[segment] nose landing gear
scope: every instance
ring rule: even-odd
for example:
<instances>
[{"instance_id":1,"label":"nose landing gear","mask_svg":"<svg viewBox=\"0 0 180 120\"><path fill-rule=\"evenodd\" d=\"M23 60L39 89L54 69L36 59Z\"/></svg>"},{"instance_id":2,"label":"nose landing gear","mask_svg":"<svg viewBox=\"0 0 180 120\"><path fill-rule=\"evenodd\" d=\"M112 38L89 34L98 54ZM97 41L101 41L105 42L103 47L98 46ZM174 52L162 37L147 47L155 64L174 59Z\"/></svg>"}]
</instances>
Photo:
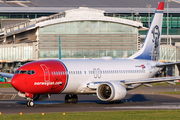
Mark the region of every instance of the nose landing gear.
<instances>
[{"instance_id":1,"label":"nose landing gear","mask_svg":"<svg viewBox=\"0 0 180 120\"><path fill-rule=\"evenodd\" d=\"M75 94L67 94L65 97L65 103L72 103L70 102L74 103L77 103L78 101L78 96Z\"/></svg>"},{"instance_id":2,"label":"nose landing gear","mask_svg":"<svg viewBox=\"0 0 180 120\"><path fill-rule=\"evenodd\" d=\"M27 107L34 107L34 104L33 100L28 100L27 103Z\"/></svg>"}]
</instances>

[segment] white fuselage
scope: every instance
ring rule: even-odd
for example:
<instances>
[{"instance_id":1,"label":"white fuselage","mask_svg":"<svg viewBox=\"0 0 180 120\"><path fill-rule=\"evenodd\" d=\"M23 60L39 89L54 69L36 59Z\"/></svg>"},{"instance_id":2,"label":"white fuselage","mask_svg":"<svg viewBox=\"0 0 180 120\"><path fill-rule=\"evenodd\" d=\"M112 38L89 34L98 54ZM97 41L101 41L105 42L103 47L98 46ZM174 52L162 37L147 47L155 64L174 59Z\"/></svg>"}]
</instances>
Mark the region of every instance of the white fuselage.
<instances>
[{"instance_id":1,"label":"white fuselage","mask_svg":"<svg viewBox=\"0 0 180 120\"><path fill-rule=\"evenodd\" d=\"M62 93L88 93L93 91L86 90L87 88L87 83L95 82L99 82L119 80L119 81L124 80L132 79L147 78L153 77L158 72L159 68L155 67L159 62L155 61L145 60L141 60L121 59L114 59L110 60L98 59L84 59L79 60L61 60L67 68L68 72L68 82L66 87Z\"/></svg>"}]
</instances>

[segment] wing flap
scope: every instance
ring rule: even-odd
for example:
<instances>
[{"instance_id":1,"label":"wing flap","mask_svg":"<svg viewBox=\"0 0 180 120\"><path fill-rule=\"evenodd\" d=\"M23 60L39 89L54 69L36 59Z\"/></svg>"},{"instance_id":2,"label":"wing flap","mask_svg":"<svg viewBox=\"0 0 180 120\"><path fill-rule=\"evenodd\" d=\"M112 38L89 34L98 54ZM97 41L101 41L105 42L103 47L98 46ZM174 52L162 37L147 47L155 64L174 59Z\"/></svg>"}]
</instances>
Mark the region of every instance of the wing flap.
<instances>
[{"instance_id":1,"label":"wing flap","mask_svg":"<svg viewBox=\"0 0 180 120\"><path fill-rule=\"evenodd\" d=\"M173 82L176 80L180 80L180 76L175 76L171 77L165 77L151 78L147 78L135 79L119 80L115 80L103 81L95 82L87 83L87 86L89 89L96 90L99 84L106 82L115 82L126 85L128 87L126 88L134 89L133 83L134 84L142 84L148 87L154 87L150 84L153 83L162 82L166 82L166 83L175 85L177 83Z\"/></svg>"},{"instance_id":2,"label":"wing flap","mask_svg":"<svg viewBox=\"0 0 180 120\"><path fill-rule=\"evenodd\" d=\"M129 79L125 81L125 85L134 84L142 84L149 83L162 82L166 82L172 84L174 84L175 79L176 80L180 80L180 76L175 76L171 77L165 77L151 78L136 79Z\"/></svg>"}]
</instances>

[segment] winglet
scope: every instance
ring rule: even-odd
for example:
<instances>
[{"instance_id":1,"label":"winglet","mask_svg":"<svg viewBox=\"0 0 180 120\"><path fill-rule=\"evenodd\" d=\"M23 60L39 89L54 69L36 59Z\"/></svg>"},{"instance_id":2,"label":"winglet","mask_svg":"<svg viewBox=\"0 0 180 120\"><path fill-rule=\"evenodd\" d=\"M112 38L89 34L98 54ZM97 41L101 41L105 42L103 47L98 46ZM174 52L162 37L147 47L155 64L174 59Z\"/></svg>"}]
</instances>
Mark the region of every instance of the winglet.
<instances>
[{"instance_id":1,"label":"winglet","mask_svg":"<svg viewBox=\"0 0 180 120\"><path fill-rule=\"evenodd\" d=\"M164 2L159 2L157 9L158 10L164 10Z\"/></svg>"}]
</instances>

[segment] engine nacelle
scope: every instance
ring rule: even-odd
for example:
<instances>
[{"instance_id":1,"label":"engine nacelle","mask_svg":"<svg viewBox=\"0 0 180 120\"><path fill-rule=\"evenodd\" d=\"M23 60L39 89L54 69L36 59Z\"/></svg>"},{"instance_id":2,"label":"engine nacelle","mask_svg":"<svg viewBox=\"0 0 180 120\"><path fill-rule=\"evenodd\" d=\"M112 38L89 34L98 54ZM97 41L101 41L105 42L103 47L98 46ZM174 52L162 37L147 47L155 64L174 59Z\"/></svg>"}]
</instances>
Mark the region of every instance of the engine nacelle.
<instances>
[{"instance_id":1,"label":"engine nacelle","mask_svg":"<svg viewBox=\"0 0 180 120\"><path fill-rule=\"evenodd\" d=\"M126 95L126 88L122 85L116 82L103 82L105 83L101 83L98 87L96 93L97 93L97 97L102 101L107 101L109 102L114 101L118 101L123 99Z\"/></svg>"}]
</instances>

